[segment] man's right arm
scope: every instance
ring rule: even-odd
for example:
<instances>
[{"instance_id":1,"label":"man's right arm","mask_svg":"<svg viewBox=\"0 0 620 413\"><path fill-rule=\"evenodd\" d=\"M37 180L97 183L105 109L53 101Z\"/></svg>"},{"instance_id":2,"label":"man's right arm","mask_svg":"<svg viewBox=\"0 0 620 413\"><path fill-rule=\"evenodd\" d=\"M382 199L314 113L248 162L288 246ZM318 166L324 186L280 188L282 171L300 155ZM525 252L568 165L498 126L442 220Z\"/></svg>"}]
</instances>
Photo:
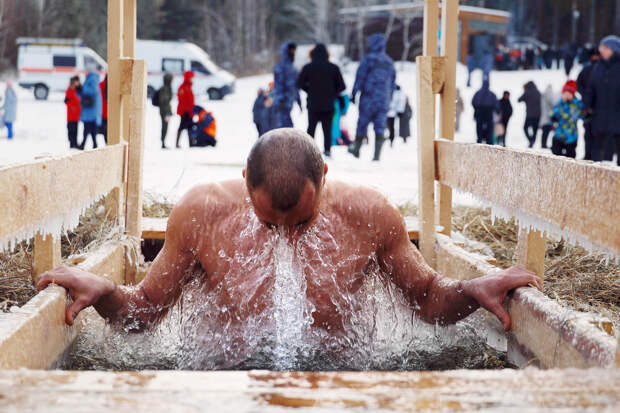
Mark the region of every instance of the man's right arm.
<instances>
[{"instance_id":1,"label":"man's right arm","mask_svg":"<svg viewBox=\"0 0 620 413\"><path fill-rule=\"evenodd\" d=\"M173 210L169 218L164 246L154 261L147 275L141 283L133 287L118 286L112 281L77 268L59 267L45 273L39 279L37 287L40 291L52 282L67 289L74 302L66 310L66 323L72 325L77 315L85 308L92 305L101 316L113 322L127 325L134 329L140 329L156 320L163 315L179 295L184 274L195 259L187 246L187 222L192 222L194 211L189 206L192 197L190 192Z\"/></svg>"}]
</instances>

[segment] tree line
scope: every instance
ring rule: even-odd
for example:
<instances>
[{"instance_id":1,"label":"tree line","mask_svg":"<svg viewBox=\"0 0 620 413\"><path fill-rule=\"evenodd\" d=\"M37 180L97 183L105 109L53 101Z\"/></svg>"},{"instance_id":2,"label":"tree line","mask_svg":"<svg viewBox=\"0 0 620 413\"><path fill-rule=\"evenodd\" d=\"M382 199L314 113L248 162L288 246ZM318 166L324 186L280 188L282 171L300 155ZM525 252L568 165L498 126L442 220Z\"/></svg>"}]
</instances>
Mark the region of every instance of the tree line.
<instances>
[{"instance_id":1,"label":"tree line","mask_svg":"<svg viewBox=\"0 0 620 413\"><path fill-rule=\"evenodd\" d=\"M354 41L355 45L345 44L345 50L363 50L364 36L349 36L350 32L365 33L367 21L363 12L351 25L339 25L339 9L351 7L403 3L403 0L138 0L138 38L172 40L183 39L194 42L208 52L218 64L240 75L263 72L279 58L279 44L286 39L303 43L341 39L345 42ZM107 0L0 0L0 71L15 68L17 54L16 37L43 37L80 38L104 58L107 53ZM620 0L460 0L461 4L502 9L512 12L511 30L513 34L535 37L548 44L559 46L574 39L579 46L590 40L598 41L602 36L612 33L620 33ZM401 25L407 24L401 44L418 51L421 39L410 21L403 22L390 16L384 33L389 36L396 20ZM575 11L580 17L575 20ZM409 52L402 55L410 58Z\"/></svg>"}]
</instances>

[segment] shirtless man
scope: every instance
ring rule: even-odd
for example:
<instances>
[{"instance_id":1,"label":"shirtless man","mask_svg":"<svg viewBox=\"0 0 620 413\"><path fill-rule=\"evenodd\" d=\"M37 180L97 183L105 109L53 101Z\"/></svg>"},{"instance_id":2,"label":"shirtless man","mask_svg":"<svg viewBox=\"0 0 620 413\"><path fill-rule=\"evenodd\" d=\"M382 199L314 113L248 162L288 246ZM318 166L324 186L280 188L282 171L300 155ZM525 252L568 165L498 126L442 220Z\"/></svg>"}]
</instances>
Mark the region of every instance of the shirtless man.
<instances>
[{"instance_id":1,"label":"shirtless man","mask_svg":"<svg viewBox=\"0 0 620 413\"><path fill-rule=\"evenodd\" d=\"M503 306L507 293L515 288L528 285L540 288L540 280L533 273L515 268L467 281L455 281L442 276L428 266L414 245L410 242L403 219L397 209L375 190L334 181L325 181L328 168L314 143L306 134L292 129L278 129L265 134L251 149L243 175L244 179L196 186L183 197L170 214L164 245L143 281L134 287L117 287L114 282L76 268L59 267L42 275L37 286L40 290L53 283L66 287L74 301L66 310L66 322L71 325L80 311L92 305L102 317L116 323L131 322L132 328L140 328L156 322L178 298L191 269L201 265L205 275L202 280L204 291L215 297L214 306L225 306L232 320L243 320L270 309L275 273L274 267L266 264L278 249L272 248L274 236L284 237L306 279L306 296L313 306L313 327L334 334L343 329L343 310L338 305L338 295L354 294L361 286L374 264L399 287L417 315L429 323L450 324L464 318L481 306L494 313L500 320L506 330L510 330L510 318ZM308 242L308 232L314 242Z\"/></svg>"}]
</instances>

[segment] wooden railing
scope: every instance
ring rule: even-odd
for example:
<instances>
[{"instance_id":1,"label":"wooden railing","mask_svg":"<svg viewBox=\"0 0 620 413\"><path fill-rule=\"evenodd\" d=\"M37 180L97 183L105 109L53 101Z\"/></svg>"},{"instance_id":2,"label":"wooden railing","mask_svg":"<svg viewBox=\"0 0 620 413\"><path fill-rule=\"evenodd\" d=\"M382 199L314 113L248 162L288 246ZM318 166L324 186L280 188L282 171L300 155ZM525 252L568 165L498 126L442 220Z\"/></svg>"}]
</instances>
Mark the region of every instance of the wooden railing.
<instances>
[{"instance_id":1,"label":"wooden railing","mask_svg":"<svg viewBox=\"0 0 620 413\"><path fill-rule=\"evenodd\" d=\"M471 194L502 211L502 216L514 216L521 225L515 255L517 264L534 272L543 278L546 247L545 232L554 232L589 247L599 247L613 255L620 256L620 169L551 155L479 144L454 142L457 39L458 17L458 0L443 0L441 7L441 55L437 56L438 0L425 0L424 25L424 55L417 58L418 155L419 179L419 248L426 261L435 268L446 265L445 252L437 242L436 225L440 225L447 236L451 236L452 200L452 188ZM439 134L436 133L436 94L440 95ZM536 316L530 307L522 312L532 319ZM617 346L616 364L620 367L620 342ZM482 275L479 271L468 271L472 277ZM522 340L526 329L515 334ZM442 254L440 262L436 261L438 251Z\"/></svg>"},{"instance_id":2,"label":"wooden railing","mask_svg":"<svg viewBox=\"0 0 620 413\"><path fill-rule=\"evenodd\" d=\"M0 246L35 237L33 281L42 273L61 264L60 231L76 225L81 211L96 199L106 196L107 213L129 237L133 237L137 247L141 234L142 202L142 168L146 94L146 62L134 58L136 23L136 0L109 0L108 39L108 147L57 157L44 157L29 163L0 168ZM0 319L0 368L47 368L66 348L78 333L80 324L77 320L73 328L66 328L63 317L68 298L64 289L51 285L16 312ZM113 279L116 283L132 283L135 278L135 263L126 259L126 247L116 243L89 254L79 266L93 273Z\"/></svg>"}]
</instances>

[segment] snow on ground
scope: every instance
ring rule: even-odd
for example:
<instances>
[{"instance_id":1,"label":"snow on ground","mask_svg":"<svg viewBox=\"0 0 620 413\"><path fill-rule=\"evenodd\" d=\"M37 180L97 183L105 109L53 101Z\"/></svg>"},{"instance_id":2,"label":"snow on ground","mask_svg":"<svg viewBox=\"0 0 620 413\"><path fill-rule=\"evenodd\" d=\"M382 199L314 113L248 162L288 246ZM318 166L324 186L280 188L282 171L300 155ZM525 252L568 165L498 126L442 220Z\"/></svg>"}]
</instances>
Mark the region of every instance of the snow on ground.
<instances>
[{"instance_id":1,"label":"snow on ground","mask_svg":"<svg viewBox=\"0 0 620 413\"><path fill-rule=\"evenodd\" d=\"M188 148L187 134L182 137L182 149L160 150L160 121L158 109L149 103L147 107L146 147L144 161L144 189L148 192L175 200L196 184L240 177L248 153L257 136L252 119L251 108L258 88L266 86L271 79L271 74L237 79L236 94L228 96L222 101L210 101L206 98L199 98L197 103L212 111L217 119L218 143L216 148ZM416 126L414 117L411 127L414 137L405 144L399 138L392 149L386 142L379 164L371 161L374 150L373 137L368 145L363 146L361 159L355 159L341 146L332 148L333 159L328 161L329 169L328 177L371 186L380 190L396 203L417 202L417 157ZM43 153L62 154L69 151L66 135L66 112L63 93L52 93L48 101L36 101L30 90L18 89L18 118L15 124L15 137L11 142L6 140L6 129L0 130L0 166L30 160ZM528 145L522 129L525 116L525 105L516 101L522 92L522 85L532 79L542 92L549 82L557 92L568 78L559 70L540 71L494 72L491 76L491 89L500 97L504 90L510 90L514 113L508 128L507 143L510 147L524 148ZM460 87L465 106L461 121L461 131L456 134L456 141L475 142L476 138L471 99L481 83L482 72L476 71L472 78L472 88L465 88L467 70L460 64L457 71L457 86ZM411 63L397 63L398 82L408 96L415 112L415 65ZM307 126L307 114L296 107L292 110L294 125L304 130ZM168 130L167 145L173 148L179 117L173 117ZM350 134L354 135L358 109L353 104L347 118ZM343 71L350 92L352 86L356 66L352 64ZM456 194L455 202L470 204L474 202L470 197ZM583 157L583 141L579 140L577 157ZM322 132L318 127L316 141L322 147ZM579 67L572 74L576 79ZM536 150L541 152L539 139ZM0 85L0 92L4 92L4 85ZM104 139L99 135L100 144Z\"/></svg>"}]
</instances>

